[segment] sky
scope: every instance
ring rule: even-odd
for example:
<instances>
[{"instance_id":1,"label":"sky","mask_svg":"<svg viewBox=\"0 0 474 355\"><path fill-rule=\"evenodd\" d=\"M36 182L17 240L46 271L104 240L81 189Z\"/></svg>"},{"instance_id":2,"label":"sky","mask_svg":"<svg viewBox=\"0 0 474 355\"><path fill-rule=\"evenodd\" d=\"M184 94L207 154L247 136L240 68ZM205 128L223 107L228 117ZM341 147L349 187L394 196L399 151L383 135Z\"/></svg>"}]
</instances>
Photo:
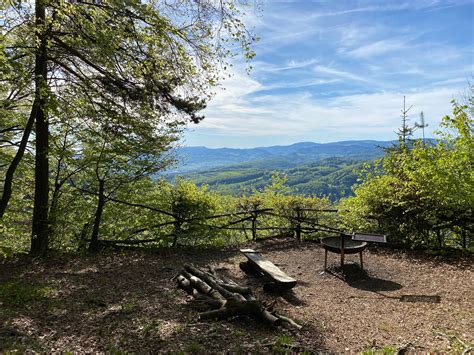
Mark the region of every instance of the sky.
<instances>
[{"instance_id":1,"label":"sky","mask_svg":"<svg viewBox=\"0 0 474 355\"><path fill-rule=\"evenodd\" d=\"M228 147L243 148L276 145L285 145L303 141L328 142L347 140L391 140L396 138L395 132L401 124L401 111L405 95L411 124L418 122L421 110L428 125L425 131L426 136L432 136L442 117L451 112L451 99L461 100L474 76L474 0L346 0L296 1L246 0L259 6L246 7L245 23L260 39L255 46L256 57L251 62L253 69L247 74L245 61L238 56L232 60L231 76L215 89L215 95L203 113L206 117L201 123L187 127L183 143L187 146ZM416 131L414 137L421 136L421 131Z\"/></svg>"}]
</instances>

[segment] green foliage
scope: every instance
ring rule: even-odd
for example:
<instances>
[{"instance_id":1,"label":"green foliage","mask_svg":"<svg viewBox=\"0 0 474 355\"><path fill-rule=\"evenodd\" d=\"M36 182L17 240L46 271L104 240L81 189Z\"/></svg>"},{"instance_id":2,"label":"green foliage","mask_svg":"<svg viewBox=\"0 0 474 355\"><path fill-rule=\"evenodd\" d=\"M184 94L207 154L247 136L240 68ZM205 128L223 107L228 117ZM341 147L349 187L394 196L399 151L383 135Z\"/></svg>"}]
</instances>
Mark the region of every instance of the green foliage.
<instances>
[{"instance_id":1,"label":"green foliage","mask_svg":"<svg viewBox=\"0 0 474 355\"><path fill-rule=\"evenodd\" d=\"M9 281L4 283L0 284L0 300L4 305L9 306L22 307L26 306L32 302L47 298L51 293L51 289L46 286L41 286L23 282L21 281Z\"/></svg>"},{"instance_id":2,"label":"green foliage","mask_svg":"<svg viewBox=\"0 0 474 355\"><path fill-rule=\"evenodd\" d=\"M340 202L340 210L346 227L359 230L373 231L377 230L388 234L391 242L417 246L459 246L468 247L468 242L472 238L474 194L474 171L469 168L474 160L474 148L472 136L473 123L470 107L453 103L453 115L444 117L442 121L437 144L425 144L421 141L415 142L411 148L404 145L388 150L386 155L375 168L364 172L362 184L354 189L355 196Z\"/></svg>"},{"instance_id":3,"label":"green foliage","mask_svg":"<svg viewBox=\"0 0 474 355\"><path fill-rule=\"evenodd\" d=\"M200 170L199 172L182 174L185 178L192 180L199 185L209 185L209 189L225 194L236 196L250 193L255 190L260 190L272 183L271 179L275 172L286 175L287 177L286 185L291 193L298 195L315 196L326 196L332 201L336 201L343 197L353 194L351 188L357 181L357 174L353 171L360 169L363 164L363 160L348 158L332 158L322 160L316 163L304 164L289 168L269 166L262 162L249 163L206 170Z\"/></svg>"},{"instance_id":4,"label":"green foliage","mask_svg":"<svg viewBox=\"0 0 474 355\"><path fill-rule=\"evenodd\" d=\"M33 208L33 202L31 188L34 183L34 179L31 168L32 161L27 158L22 161L17 170L17 173L19 178L15 186L14 193L12 196L11 203L7 212L0 221L0 257L7 257L13 254L19 253L27 251L30 243L31 227L31 212Z\"/></svg>"},{"instance_id":5,"label":"green foliage","mask_svg":"<svg viewBox=\"0 0 474 355\"><path fill-rule=\"evenodd\" d=\"M40 155L42 167L35 165L36 176L43 176L42 181L36 180L34 224L41 246L35 243L43 253L50 239L53 247L69 247L75 239L93 239L101 229L101 219L107 198L127 189L127 185L165 168L174 158L166 153L179 138L183 125L190 121L196 123L203 119L199 114L212 95L211 89L220 81L227 58L241 51L248 60L255 55L251 47L255 39L240 20L241 10L234 1L202 3L193 1L145 1L63 2L37 1L30 4L19 2L1 3L2 31L0 38L0 141L9 143L0 153L0 179L14 182L13 211L1 221L7 225L0 232L0 240L23 239L16 236L20 216L15 215L20 208L24 212L22 198L31 199L33 184L25 194L19 188L19 169L15 155L22 159L24 148L18 148L18 141L35 144L37 149L25 149L24 161ZM11 189L2 189L2 217ZM31 139L30 134L33 120L42 126ZM20 243L16 242L4 246L2 253L7 254ZM17 169L15 179L6 171L10 167ZM92 196L83 198L75 189ZM51 179L48 185L48 161ZM93 196L100 192L99 201Z\"/></svg>"},{"instance_id":6,"label":"green foliage","mask_svg":"<svg viewBox=\"0 0 474 355\"><path fill-rule=\"evenodd\" d=\"M186 346L185 351L185 353L195 354L201 352L203 349L203 345L199 343L195 342Z\"/></svg>"},{"instance_id":7,"label":"green foliage","mask_svg":"<svg viewBox=\"0 0 474 355\"><path fill-rule=\"evenodd\" d=\"M255 190L250 196L244 196L239 199L239 210L249 212L256 210L272 209L271 214L264 214L259 216L258 221L258 227L267 228L269 230L263 230L258 232L259 237L271 236L277 234L293 234L295 230L298 219L303 221L314 220L326 225L330 225L334 226L336 222L333 216L327 214L322 211L333 207L331 202L327 197L320 198L311 196L291 195L291 190L287 185L288 177L282 174L274 173L271 178L271 184L264 186L262 190ZM316 236L320 234L316 233Z\"/></svg>"},{"instance_id":8,"label":"green foliage","mask_svg":"<svg viewBox=\"0 0 474 355\"><path fill-rule=\"evenodd\" d=\"M214 237L206 224L207 222L205 218L212 215L217 212L219 205L218 195L208 192L206 186L198 187L189 181L178 179L175 185L165 185L161 195L167 208L175 217L173 228L172 245L176 245L177 243L184 244L198 245Z\"/></svg>"},{"instance_id":9,"label":"green foliage","mask_svg":"<svg viewBox=\"0 0 474 355\"><path fill-rule=\"evenodd\" d=\"M271 347L271 352L274 354L291 354L295 353L294 347L295 341L290 335L284 334L276 338L275 342L274 343ZM310 351L305 349L304 348L300 346L296 346L296 349L297 347L299 353L305 354L310 353Z\"/></svg>"},{"instance_id":10,"label":"green foliage","mask_svg":"<svg viewBox=\"0 0 474 355\"><path fill-rule=\"evenodd\" d=\"M364 349L361 353L361 355L393 355L398 353L396 348L391 346L388 346L384 347L370 347L366 349Z\"/></svg>"}]
</instances>

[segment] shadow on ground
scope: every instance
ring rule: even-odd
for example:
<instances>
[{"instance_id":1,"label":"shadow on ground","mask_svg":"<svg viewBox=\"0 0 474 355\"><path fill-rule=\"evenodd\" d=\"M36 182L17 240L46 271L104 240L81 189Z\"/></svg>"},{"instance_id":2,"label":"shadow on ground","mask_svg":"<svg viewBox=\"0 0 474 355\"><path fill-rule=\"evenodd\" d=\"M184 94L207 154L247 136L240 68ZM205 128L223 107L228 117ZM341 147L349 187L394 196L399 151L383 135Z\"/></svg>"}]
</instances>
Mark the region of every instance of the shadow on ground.
<instances>
[{"instance_id":1,"label":"shadow on ground","mask_svg":"<svg viewBox=\"0 0 474 355\"><path fill-rule=\"evenodd\" d=\"M359 290L376 292L387 291L396 291L402 289L402 285L394 281L377 278L369 275L366 270L361 269L359 265L355 264L348 264L341 267L332 267L327 270L328 273L339 278L344 281L350 286Z\"/></svg>"}]
</instances>

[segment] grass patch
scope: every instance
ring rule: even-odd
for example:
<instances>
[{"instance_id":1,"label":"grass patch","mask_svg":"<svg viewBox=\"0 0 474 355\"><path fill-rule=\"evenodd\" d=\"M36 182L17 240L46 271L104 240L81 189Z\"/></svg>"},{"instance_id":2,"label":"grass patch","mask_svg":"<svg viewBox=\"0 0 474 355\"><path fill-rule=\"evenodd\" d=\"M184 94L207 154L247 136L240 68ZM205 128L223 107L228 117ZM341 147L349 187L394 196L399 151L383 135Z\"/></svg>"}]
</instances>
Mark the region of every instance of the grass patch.
<instances>
[{"instance_id":1,"label":"grass patch","mask_svg":"<svg viewBox=\"0 0 474 355\"><path fill-rule=\"evenodd\" d=\"M446 338L449 342L449 349L448 347L447 352L458 354L462 354L469 353L473 350L474 346L474 345L466 342L461 339L455 332L447 330L448 331L438 331L436 335L442 337Z\"/></svg>"},{"instance_id":2,"label":"grass patch","mask_svg":"<svg viewBox=\"0 0 474 355\"><path fill-rule=\"evenodd\" d=\"M0 284L0 302L7 306L16 307L24 306L33 302L43 300L47 298L52 294L52 290L50 287L37 285L20 281L7 281L7 282Z\"/></svg>"},{"instance_id":3,"label":"grass patch","mask_svg":"<svg viewBox=\"0 0 474 355\"><path fill-rule=\"evenodd\" d=\"M235 332L234 330L234 335L237 337L243 337L247 335L248 334L244 331L240 330L236 330Z\"/></svg>"},{"instance_id":4,"label":"grass patch","mask_svg":"<svg viewBox=\"0 0 474 355\"><path fill-rule=\"evenodd\" d=\"M188 345L185 349L185 353L191 353L193 354L198 353L203 350L203 346L200 344L196 342Z\"/></svg>"},{"instance_id":5,"label":"grass patch","mask_svg":"<svg viewBox=\"0 0 474 355\"><path fill-rule=\"evenodd\" d=\"M163 322L162 320L152 319L147 319L142 329L142 332L143 336L148 337L152 336L155 332L159 331L160 328Z\"/></svg>"},{"instance_id":6,"label":"grass patch","mask_svg":"<svg viewBox=\"0 0 474 355\"><path fill-rule=\"evenodd\" d=\"M136 301L132 300L129 301L121 305L121 309L120 312L125 315L134 313L138 308Z\"/></svg>"},{"instance_id":7,"label":"grass patch","mask_svg":"<svg viewBox=\"0 0 474 355\"><path fill-rule=\"evenodd\" d=\"M361 352L361 355L393 355L397 353L397 349L393 347L389 346L384 347L380 348L376 347L372 347L365 349Z\"/></svg>"},{"instance_id":8,"label":"grass patch","mask_svg":"<svg viewBox=\"0 0 474 355\"><path fill-rule=\"evenodd\" d=\"M25 336L19 337L4 337L0 335L0 353L11 354L41 352L42 348L40 342L33 338Z\"/></svg>"},{"instance_id":9,"label":"grass patch","mask_svg":"<svg viewBox=\"0 0 474 355\"><path fill-rule=\"evenodd\" d=\"M272 345L271 349L272 353L277 354L288 354L293 353L293 352L290 346L294 343L294 339L291 336L287 335L282 335L278 337L277 337L274 344Z\"/></svg>"}]
</instances>

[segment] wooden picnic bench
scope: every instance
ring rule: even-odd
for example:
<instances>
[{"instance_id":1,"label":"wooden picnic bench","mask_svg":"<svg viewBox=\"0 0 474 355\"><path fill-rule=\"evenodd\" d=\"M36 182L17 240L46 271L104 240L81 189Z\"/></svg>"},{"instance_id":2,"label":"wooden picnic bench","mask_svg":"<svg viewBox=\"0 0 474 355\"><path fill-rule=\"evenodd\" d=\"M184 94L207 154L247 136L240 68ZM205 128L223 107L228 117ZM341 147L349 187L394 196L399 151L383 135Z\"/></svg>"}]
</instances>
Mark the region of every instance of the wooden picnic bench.
<instances>
[{"instance_id":1,"label":"wooden picnic bench","mask_svg":"<svg viewBox=\"0 0 474 355\"><path fill-rule=\"evenodd\" d=\"M272 283L264 285L264 290L289 289L293 288L297 284L297 280L289 276L270 261L265 259L261 254L252 249L242 249L239 251L246 256L247 260L246 262L240 263L240 268L247 273L254 273L256 272L261 274L268 279Z\"/></svg>"}]
</instances>

